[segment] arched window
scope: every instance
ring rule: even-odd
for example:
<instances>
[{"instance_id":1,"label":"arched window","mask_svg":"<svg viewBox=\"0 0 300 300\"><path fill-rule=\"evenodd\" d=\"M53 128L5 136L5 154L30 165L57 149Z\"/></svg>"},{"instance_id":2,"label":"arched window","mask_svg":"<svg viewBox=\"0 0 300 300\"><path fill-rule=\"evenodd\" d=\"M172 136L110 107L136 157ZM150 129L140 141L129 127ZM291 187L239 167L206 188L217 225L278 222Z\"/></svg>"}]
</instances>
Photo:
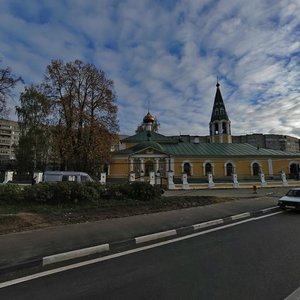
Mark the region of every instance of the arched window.
<instances>
[{"instance_id":1,"label":"arched window","mask_svg":"<svg viewBox=\"0 0 300 300\"><path fill-rule=\"evenodd\" d=\"M215 134L218 134L219 132L219 130L218 123L216 123L214 124L215 130Z\"/></svg>"},{"instance_id":2,"label":"arched window","mask_svg":"<svg viewBox=\"0 0 300 300\"><path fill-rule=\"evenodd\" d=\"M233 167L232 163L227 163L226 168L226 176L231 176L233 172Z\"/></svg>"},{"instance_id":3,"label":"arched window","mask_svg":"<svg viewBox=\"0 0 300 300\"><path fill-rule=\"evenodd\" d=\"M151 161L147 161L145 164L145 175L148 176L149 176L149 172L153 172L154 170L154 163Z\"/></svg>"},{"instance_id":4,"label":"arched window","mask_svg":"<svg viewBox=\"0 0 300 300\"><path fill-rule=\"evenodd\" d=\"M294 179L298 179L299 175L299 165L295 163L292 163L290 166L290 178Z\"/></svg>"},{"instance_id":5,"label":"arched window","mask_svg":"<svg viewBox=\"0 0 300 300\"><path fill-rule=\"evenodd\" d=\"M183 169L184 173L186 173L189 177L191 174L191 167L190 163L186 162L187 163L184 163Z\"/></svg>"},{"instance_id":6,"label":"arched window","mask_svg":"<svg viewBox=\"0 0 300 300\"><path fill-rule=\"evenodd\" d=\"M259 175L260 169L260 167L258 163L253 163L252 168L252 172L253 176L255 176Z\"/></svg>"},{"instance_id":7,"label":"arched window","mask_svg":"<svg viewBox=\"0 0 300 300\"><path fill-rule=\"evenodd\" d=\"M205 166L205 173L206 177L209 173L212 173L212 167L211 163L206 163Z\"/></svg>"}]
</instances>

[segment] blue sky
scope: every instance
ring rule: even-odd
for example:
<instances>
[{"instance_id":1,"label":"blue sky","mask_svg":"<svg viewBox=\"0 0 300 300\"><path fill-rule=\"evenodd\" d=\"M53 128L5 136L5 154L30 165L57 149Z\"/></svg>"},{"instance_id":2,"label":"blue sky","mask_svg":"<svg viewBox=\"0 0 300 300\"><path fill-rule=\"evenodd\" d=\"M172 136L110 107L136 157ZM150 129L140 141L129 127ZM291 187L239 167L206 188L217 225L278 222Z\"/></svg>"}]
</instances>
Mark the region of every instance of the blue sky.
<instances>
[{"instance_id":1,"label":"blue sky","mask_svg":"<svg viewBox=\"0 0 300 300\"><path fill-rule=\"evenodd\" d=\"M176 134L207 135L209 122L214 99L216 78L219 77L222 92L234 135L259 132L285 134L300 137L300 0L253 0L249 1L227 0L159 0L51 0L0 0L0 51L1 67L9 66L16 75L23 77L26 85L41 83L47 65L54 59L61 59L66 62L78 59L91 63L104 70L107 76L114 80L118 99L120 131L123 134L132 134L147 112L148 102L150 102L150 111L161 123L160 134ZM8 105L12 108L10 117L15 118L13 112L23 86L19 85L15 91L15 95Z\"/></svg>"}]
</instances>

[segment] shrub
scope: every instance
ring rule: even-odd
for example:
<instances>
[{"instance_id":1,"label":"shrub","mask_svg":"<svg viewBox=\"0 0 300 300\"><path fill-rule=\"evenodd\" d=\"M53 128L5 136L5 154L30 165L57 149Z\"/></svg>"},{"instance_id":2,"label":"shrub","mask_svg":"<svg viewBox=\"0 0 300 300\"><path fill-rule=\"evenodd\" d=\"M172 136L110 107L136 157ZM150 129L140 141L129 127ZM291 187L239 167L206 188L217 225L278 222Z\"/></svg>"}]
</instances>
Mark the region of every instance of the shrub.
<instances>
[{"instance_id":1,"label":"shrub","mask_svg":"<svg viewBox=\"0 0 300 300\"><path fill-rule=\"evenodd\" d=\"M1 184L0 187L0 204L4 203L9 204L19 203L19 202L23 200L22 192L22 188L20 186L12 184Z\"/></svg>"},{"instance_id":2,"label":"shrub","mask_svg":"<svg viewBox=\"0 0 300 300\"><path fill-rule=\"evenodd\" d=\"M148 183L140 182L134 182L130 184L129 194L129 198L142 201L152 201L161 197L161 190L160 186L153 186Z\"/></svg>"},{"instance_id":3,"label":"shrub","mask_svg":"<svg viewBox=\"0 0 300 300\"><path fill-rule=\"evenodd\" d=\"M84 184L75 184L71 189L71 201L74 203L97 203L100 199L100 191L98 191L97 186L92 186Z\"/></svg>"},{"instance_id":4,"label":"shrub","mask_svg":"<svg viewBox=\"0 0 300 300\"><path fill-rule=\"evenodd\" d=\"M140 201L151 201L159 199L161 195L161 190L159 186L152 186L148 183L142 182L138 182L104 186L99 183L93 183L81 184L70 182L60 182L58 183L43 183L25 187L23 191L18 185L3 185L0 189L0 203L11 203L23 200L27 203L52 204L77 204L92 203L101 206L107 206L108 202L115 201L125 205L129 200Z\"/></svg>"},{"instance_id":5,"label":"shrub","mask_svg":"<svg viewBox=\"0 0 300 300\"><path fill-rule=\"evenodd\" d=\"M31 202L38 203L44 203L48 204L52 202L54 197L53 184L48 184L40 183L42 184L37 184L32 186L28 186L24 188L23 195L24 201L28 203L33 203Z\"/></svg>"}]
</instances>

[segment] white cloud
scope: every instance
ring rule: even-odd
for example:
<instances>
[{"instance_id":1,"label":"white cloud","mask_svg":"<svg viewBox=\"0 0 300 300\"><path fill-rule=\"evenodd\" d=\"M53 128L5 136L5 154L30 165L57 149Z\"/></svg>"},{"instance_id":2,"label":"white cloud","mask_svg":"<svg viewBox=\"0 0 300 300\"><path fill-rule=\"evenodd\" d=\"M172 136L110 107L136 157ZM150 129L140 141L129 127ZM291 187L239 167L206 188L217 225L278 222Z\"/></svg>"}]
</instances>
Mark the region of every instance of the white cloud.
<instances>
[{"instance_id":1,"label":"white cloud","mask_svg":"<svg viewBox=\"0 0 300 300\"><path fill-rule=\"evenodd\" d=\"M52 59L60 58L68 62L78 58L102 68L115 82L115 87L119 100L119 116L122 133L131 134L146 114L149 99L152 113L157 116L161 124L161 132L167 134L208 134L208 128L215 92L216 76L220 77L222 94L231 120L233 133L256 132L274 132L300 136L298 117L299 113L300 49L299 35L300 17L298 13L300 6L299 0L278 1L256 0L239 2L234 0L222 1L184 0L176 2L172 8L161 5L159 1L137 1L133 0L115 1L36 1L30 0L20 7L20 1L0 2L0 39L1 43L0 58L28 83L38 83L42 80L45 69ZM15 107L17 99L10 105Z\"/></svg>"}]
</instances>

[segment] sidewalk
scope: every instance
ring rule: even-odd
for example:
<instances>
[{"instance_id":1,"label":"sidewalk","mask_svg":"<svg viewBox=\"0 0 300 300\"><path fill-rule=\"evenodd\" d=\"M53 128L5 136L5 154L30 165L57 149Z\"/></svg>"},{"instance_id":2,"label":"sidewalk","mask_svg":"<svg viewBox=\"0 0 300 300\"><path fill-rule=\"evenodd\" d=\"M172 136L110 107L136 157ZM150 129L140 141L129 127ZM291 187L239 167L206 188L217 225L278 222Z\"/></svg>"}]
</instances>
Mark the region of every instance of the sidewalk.
<instances>
[{"instance_id":1,"label":"sidewalk","mask_svg":"<svg viewBox=\"0 0 300 300\"><path fill-rule=\"evenodd\" d=\"M260 195L255 198L249 198L249 196L254 196L251 191L244 191L245 195L238 200L205 206L150 214L146 215L140 215L122 218L110 219L90 223L74 224L18 233L13 233L0 236L0 273L13 266L20 266L29 262L40 259L45 256L61 253L102 244L127 240L140 236L173 229L184 227L203 222L226 217L247 212L254 212L265 208L272 207L277 205L278 198L277 194L285 193L280 191L272 193L268 189L267 192L260 191Z\"/></svg>"}]
</instances>

